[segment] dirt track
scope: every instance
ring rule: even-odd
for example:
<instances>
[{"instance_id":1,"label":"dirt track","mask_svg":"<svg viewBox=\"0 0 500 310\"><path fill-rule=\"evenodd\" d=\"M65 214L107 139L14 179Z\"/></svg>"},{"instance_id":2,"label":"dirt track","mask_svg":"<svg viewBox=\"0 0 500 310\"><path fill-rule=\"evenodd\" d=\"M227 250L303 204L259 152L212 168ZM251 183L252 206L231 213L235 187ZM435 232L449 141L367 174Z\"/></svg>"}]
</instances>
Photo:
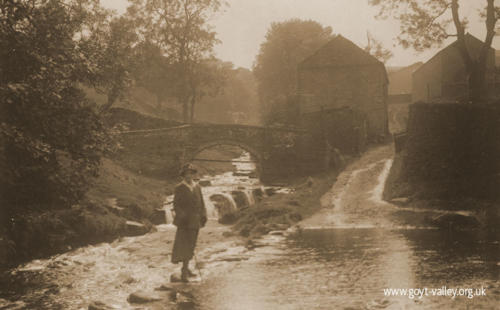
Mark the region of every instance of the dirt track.
<instances>
[{"instance_id":1,"label":"dirt track","mask_svg":"<svg viewBox=\"0 0 500 310\"><path fill-rule=\"evenodd\" d=\"M340 227L344 226L349 227L361 227L365 226L374 227L386 227L394 225L387 219L389 214L395 210L395 206L381 200L384 181L390 168L393 152L392 145L385 145L370 150L366 153L358 160L349 165L339 176L331 191L325 194L321 200L322 210L310 218L301 222L299 226L308 227L314 226L331 227Z\"/></svg>"}]
</instances>

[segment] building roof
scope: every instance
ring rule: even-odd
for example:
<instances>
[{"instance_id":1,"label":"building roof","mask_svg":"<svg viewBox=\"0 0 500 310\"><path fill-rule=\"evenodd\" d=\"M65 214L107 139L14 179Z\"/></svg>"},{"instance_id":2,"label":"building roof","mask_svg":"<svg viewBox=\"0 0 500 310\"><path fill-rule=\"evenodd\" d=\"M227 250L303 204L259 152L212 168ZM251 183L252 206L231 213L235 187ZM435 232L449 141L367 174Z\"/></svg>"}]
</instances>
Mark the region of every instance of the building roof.
<instances>
[{"instance_id":1,"label":"building roof","mask_svg":"<svg viewBox=\"0 0 500 310\"><path fill-rule=\"evenodd\" d=\"M299 64L299 69L306 68L332 66L349 66L372 65L382 65L384 64L349 40L338 34L337 36L321 47L312 55L307 58Z\"/></svg>"},{"instance_id":2,"label":"building roof","mask_svg":"<svg viewBox=\"0 0 500 310\"><path fill-rule=\"evenodd\" d=\"M465 33L465 42L472 57L477 56L475 53L479 53L479 49L470 48L473 46L478 46L476 45L483 46L481 45L485 43L469 33ZM458 42L458 40L456 40L450 44L442 49L438 52L425 63L416 70L413 72L415 73L426 66L429 62L435 58L440 57L448 50L457 48ZM493 48L489 48L492 49L493 51Z\"/></svg>"}]
</instances>

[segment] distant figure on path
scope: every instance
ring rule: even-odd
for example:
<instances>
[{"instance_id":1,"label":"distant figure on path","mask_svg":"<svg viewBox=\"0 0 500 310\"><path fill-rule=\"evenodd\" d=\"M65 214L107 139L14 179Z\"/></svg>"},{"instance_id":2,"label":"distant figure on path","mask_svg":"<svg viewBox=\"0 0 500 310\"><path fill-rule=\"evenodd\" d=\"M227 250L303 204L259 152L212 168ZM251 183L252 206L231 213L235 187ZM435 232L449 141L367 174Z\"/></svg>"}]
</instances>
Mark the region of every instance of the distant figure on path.
<instances>
[{"instance_id":1,"label":"distant figure on path","mask_svg":"<svg viewBox=\"0 0 500 310\"><path fill-rule=\"evenodd\" d=\"M196 183L193 179L197 172L193 165L187 164L181 168L180 174L184 180L175 187L174 198L173 202L175 215L173 223L177 228L172 254L172 262L176 264L182 261L181 278L182 282L188 282L188 277L196 276L188 269L189 262L193 257L198 235L199 229L205 226L207 220L206 209L204 203L200 186Z\"/></svg>"}]
</instances>

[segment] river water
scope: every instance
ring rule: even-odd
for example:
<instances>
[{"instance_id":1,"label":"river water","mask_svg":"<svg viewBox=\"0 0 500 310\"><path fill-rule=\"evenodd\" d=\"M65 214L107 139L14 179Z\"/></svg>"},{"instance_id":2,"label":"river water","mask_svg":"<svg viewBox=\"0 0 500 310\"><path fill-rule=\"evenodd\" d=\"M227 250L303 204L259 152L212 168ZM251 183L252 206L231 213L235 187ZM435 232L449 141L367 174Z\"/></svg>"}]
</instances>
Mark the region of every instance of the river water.
<instances>
[{"instance_id":1,"label":"river water","mask_svg":"<svg viewBox=\"0 0 500 310\"><path fill-rule=\"evenodd\" d=\"M477 240L477 236L466 234L449 234L435 230L391 230L374 228L306 229L298 233L272 242L270 246L257 249L251 258L234 266L222 276L210 278L200 290L201 309L414 309L498 309L500 302L500 294L498 256L498 242L494 240ZM384 289L428 289L422 296L384 296ZM457 292L457 296L438 296L443 285L451 289L465 289ZM487 296L481 295L484 287Z\"/></svg>"},{"instance_id":2,"label":"river water","mask_svg":"<svg viewBox=\"0 0 500 310\"><path fill-rule=\"evenodd\" d=\"M442 231L423 227L401 227L388 221L387 211L397 207L382 201L380 195L391 162L387 150L378 149L362 157L358 165L354 165L341 174L332 190L322 198L322 208L316 215L284 233L277 232L255 241L257 247L251 251L232 241L216 243L199 253L202 276L189 285L196 297L196 309L460 309L500 309L500 245L497 237L473 232ZM118 309L171 309L172 305L147 304L136 307L125 302L128 294L139 288L150 291L164 283L167 273L173 270L167 258L170 248L165 246L165 234L169 232L172 238L173 227L167 224L159 226L159 232L135 238L124 238L113 243L84 248L46 260L32 262L11 272L12 290L16 291L17 302L0 301L0 307L9 305L37 309L85 309L90 301L99 300ZM225 228L211 220L208 230L216 234ZM229 187L218 188L216 192L228 194L236 188L232 182ZM215 187L224 185L227 175L212 183ZM242 177L247 186L261 186L253 180ZM407 289L396 296L389 289ZM212 215L217 214L212 205Z\"/></svg>"}]
</instances>

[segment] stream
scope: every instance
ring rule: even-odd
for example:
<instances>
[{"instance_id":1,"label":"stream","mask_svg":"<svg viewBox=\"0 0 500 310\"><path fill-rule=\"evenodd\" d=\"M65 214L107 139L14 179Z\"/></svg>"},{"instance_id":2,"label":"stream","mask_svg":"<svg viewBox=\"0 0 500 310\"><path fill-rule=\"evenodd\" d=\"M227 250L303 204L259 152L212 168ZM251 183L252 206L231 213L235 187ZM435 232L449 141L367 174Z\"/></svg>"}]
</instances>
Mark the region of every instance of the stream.
<instances>
[{"instance_id":1,"label":"stream","mask_svg":"<svg viewBox=\"0 0 500 310\"><path fill-rule=\"evenodd\" d=\"M213 236L220 236L228 228L216 222L221 210L245 207L245 200L238 192L243 192L250 205L257 192L267 192L256 180L244 175L224 174L210 178L211 185L202 187L211 219L201 235L199 244L202 249L197 253L201 268L199 277L187 285L196 297L196 309L271 309L499 309L500 301L500 245L497 237L471 231L452 231L415 227L401 227L392 223L386 215L397 207L381 200L381 193L391 162L389 149L379 148L366 154L342 173L333 187L322 199L322 207L317 214L285 232L275 232L255 241L257 247L249 249L232 239L223 239L206 247L202 246ZM176 309L172 303L165 302L131 306L126 300L130 293L139 289L150 292L168 281L169 274L178 270L168 260L175 228L170 224L158 225L158 232L138 237L123 238L112 243L86 247L44 260L38 260L19 267L10 273L15 298L10 301L0 299L0 309L87 309L89 303L98 300L116 309ZM171 218L168 211L171 199L166 198L167 221ZM213 195L223 195L225 201L213 199ZM220 204L231 205L225 209Z\"/></svg>"}]
</instances>

